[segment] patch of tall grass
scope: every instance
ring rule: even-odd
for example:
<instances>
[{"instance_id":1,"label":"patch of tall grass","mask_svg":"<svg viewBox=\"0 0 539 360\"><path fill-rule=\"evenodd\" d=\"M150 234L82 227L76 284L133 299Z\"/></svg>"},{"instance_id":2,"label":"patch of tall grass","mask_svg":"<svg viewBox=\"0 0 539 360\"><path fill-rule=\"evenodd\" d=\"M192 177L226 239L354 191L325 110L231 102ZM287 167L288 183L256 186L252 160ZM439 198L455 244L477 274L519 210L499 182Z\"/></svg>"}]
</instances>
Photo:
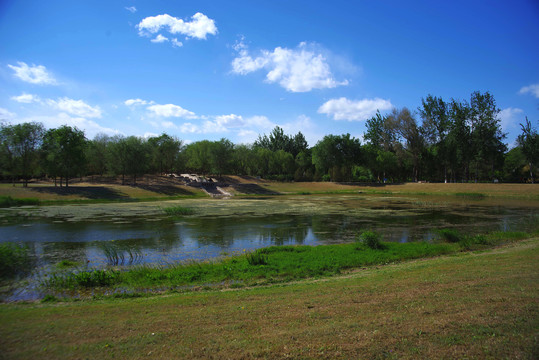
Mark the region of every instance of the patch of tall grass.
<instances>
[{"instance_id":1,"label":"patch of tall grass","mask_svg":"<svg viewBox=\"0 0 539 360\"><path fill-rule=\"evenodd\" d=\"M172 216L176 216L191 215L195 213L193 209L180 206L173 206L175 207L171 207L163 208L163 211L168 215Z\"/></svg>"},{"instance_id":2,"label":"patch of tall grass","mask_svg":"<svg viewBox=\"0 0 539 360\"><path fill-rule=\"evenodd\" d=\"M457 192L459 193L455 193L455 196L467 198L474 199L482 199L486 197L486 195L482 193L473 193L471 192L467 193Z\"/></svg>"},{"instance_id":3,"label":"patch of tall grass","mask_svg":"<svg viewBox=\"0 0 539 360\"><path fill-rule=\"evenodd\" d=\"M3 208L17 206L39 205L40 205L40 200L36 198L13 198L10 196L0 196L0 208Z\"/></svg>"},{"instance_id":4,"label":"patch of tall grass","mask_svg":"<svg viewBox=\"0 0 539 360\"><path fill-rule=\"evenodd\" d=\"M31 267L31 259L29 253L28 247L24 245L19 245L8 242L0 244L0 278L9 278L26 271Z\"/></svg>"},{"instance_id":5,"label":"patch of tall grass","mask_svg":"<svg viewBox=\"0 0 539 360\"><path fill-rule=\"evenodd\" d=\"M49 288L58 289L66 289L89 288L111 286L119 282L121 272L113 270L91 270L89 271L61 273L54 273L42 282L42 285Z\"/></svg>"}]
</instances>

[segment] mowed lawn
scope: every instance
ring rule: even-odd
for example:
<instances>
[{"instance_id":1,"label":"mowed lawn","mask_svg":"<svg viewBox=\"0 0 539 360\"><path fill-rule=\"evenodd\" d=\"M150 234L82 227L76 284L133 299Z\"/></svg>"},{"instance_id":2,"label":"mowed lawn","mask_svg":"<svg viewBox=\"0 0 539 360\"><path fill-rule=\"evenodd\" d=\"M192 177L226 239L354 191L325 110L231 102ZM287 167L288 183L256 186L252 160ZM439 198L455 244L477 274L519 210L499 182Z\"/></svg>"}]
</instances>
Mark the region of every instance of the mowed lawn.
<instances>
[{"instance_id":1,"label":"mowed lawn","mask_svg":"<svg viewBox=\"0 0 539 360\"><path fill-rule=\"evenodd\" d=\"M131 299L102 300L52 304L0 304L0 358L36 359L157 358L246 359L251 358L346 359L489 358L538 359L539 353L539 239L535 238L487 251L454 255L359 270L338 277L260 288L223 291L192 292Z\"/></svg>"}]
</instances>

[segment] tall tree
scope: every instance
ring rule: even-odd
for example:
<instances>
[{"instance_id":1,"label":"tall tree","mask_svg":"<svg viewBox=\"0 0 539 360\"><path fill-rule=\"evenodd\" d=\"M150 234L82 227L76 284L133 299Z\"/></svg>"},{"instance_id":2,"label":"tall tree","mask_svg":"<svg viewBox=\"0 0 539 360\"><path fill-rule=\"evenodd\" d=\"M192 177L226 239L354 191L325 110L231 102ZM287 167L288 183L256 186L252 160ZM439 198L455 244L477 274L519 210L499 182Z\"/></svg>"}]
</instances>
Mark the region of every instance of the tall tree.
<instances>
[{"instance_id":1,"label":"tall tree","mask_svg":"<svg viewBox=\"0 0 539 360\"><path fill-rule=\"evenodd\" d=\"M87 169L88 175L96 175L103 176L108 169L108 165L107 161L108 157L109 146L111 142L111 137L105 134L97 134L93 140L89 141L86 148Z\"/></svg>"},{"instance_id":2,"label":"tall tree","mask_svg":"<svg viewBox=\"0 0 539 360\"><path fill-rule=\"evenodd\" d=\"M412 176L414 181L418 181L420 168L420 159L424 146L424 141L419 130L415 118L407 108L404 108L400 110L394 109L392 113L389 117L390 122L393 122L397 133L400 137L406 141L405 149L412 159L413 168L413 172Z\"/></svg>"},{"instance_id":3,"label":"tall tree","mask_svg":"<svg viewBox=\"0 0 539 360\"><path fill-rule=\"evenodd\" d=\"M5 165L9 166L8 171L13 177L18 176L22 177L24 182L23 186L27 188L29 177L36 173L39 151L42 144L42 138L44 133L44 129L41 123L33 122L13 125L5 125L0 128L0 138L2 142L6 164Z\"/></svg>"},{"instance_id":4,"label":"tall tree","mask_svg":"<svg viewBox=\"0 0 539 360\"><path fill-rule=\"evenodd\" d=\"M43 144L44 153L49 175L58 176L65 179L65 186L69 187L69 178L81 174L85 166L85 149L87 141L85 137L84 132L76 128L65 125L59 128L48 130L45 134Z\"/></svg>"},{"instance_id":5,"label":"tall tree","mask_svg":"<svg viewBox=\"0 0 539 360\"><path fill-rule=\"evenodd\" d=\"M517 141L522 150L522 152L526 159L528 163L531 181L534 184L534 168L537 161L539 161L539 135L536 129L532 127L527 117L524 119L526 120L525 124L520 124L522 131L522 133L518 136Z\"/></svg>"},{"instance_id":6,"label":"tall tree","mask_svg":"<svg viewBox=\"0 0 539 360\"><path fill-rule=\"evenodd\" d=\"M448 106L441 98L435 97L429 94L426 99L422 99L422 105L418 110L423 121L420 130L425 140L429 146L433 148L432 153L436 154L436 162L441 164L443 168L443 172L444 182L447 183L448 152L446 139L450 129L449 110Z\"/></svg>"},{"instance_id":7,"label":"tall tree","mask_svg":"<svg viewBox=\"0 0 539 360\"><path fill-rule=\"evenodd\" d=\"M471 94L470 111L471 137L472 143L472 150L474 154L475 178L476 183L482 176L484 170L489 171L491 179L494 175L495 166L503 164L503 155L506 151L506 147L502 140L507 136L501 130L500 121L498 117L499 110L496 106L495 98L488 92L483 94L478 91Z\"/></svg>"}]
</instances>

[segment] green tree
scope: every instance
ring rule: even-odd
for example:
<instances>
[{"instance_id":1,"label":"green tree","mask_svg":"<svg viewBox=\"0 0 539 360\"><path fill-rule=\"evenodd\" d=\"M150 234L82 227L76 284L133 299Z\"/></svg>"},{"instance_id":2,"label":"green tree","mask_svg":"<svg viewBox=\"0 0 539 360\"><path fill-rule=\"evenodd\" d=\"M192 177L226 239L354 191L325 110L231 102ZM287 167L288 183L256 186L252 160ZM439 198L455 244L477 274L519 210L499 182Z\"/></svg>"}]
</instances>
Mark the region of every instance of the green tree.
<instances>
[{"instance_id":1,"label":"green tree","mask_svg":"<svg viewBox=\"0 0 539 360\"><path fill-rule=\"evenodd\" d=\"M361 147L360 140L350 136L350 134L340 136L332 135L327 135L314 146L312 150L312 161L316 168L316 170L322 174L330 174L332 181L351 180L352 174L352 167L355 165L360 165Z\"/></svg>"},{"instance_id":2,"label":"green tree","mask_svg":"<svg viewBox=\"0 0 539 360\"><path fill-rule=\"evenodd\" d=\"M103 176L106 172L109 165L107 161L109 157L108 152L111 141L111 137L105 134L97 134L94 139L88 142L86 149L87 169L87 173L91 175L96 175Z\"/></svg>"},{"instance_id":3,"label":"green tree","mask_svg":"<svg viewBox=\"0 0 539 360\"><path fill-rule=\"evenodd\" d=\"M502 142L506 136L501 130L500 121L498 117L499 110L496 106L495 98L488 92L483 94L477 91L471 94L470 111L471 142L475 169L475 182L484 177L485 172L489 172L489 177L494 178L495 168L503 164L503 155L506 150L506 145Z\"/></svg>"},{"instance_id":4,"label":"green tree","mask_svg":"<svg viewBox=\"0 0 539 360\"><path fill-rule=\"evenodd\" d=\"M136 185L137 177L141 176L149 169L150 152L147 143L144 139L134 136L125 137L121 136L116 136L111 140L109 155L109 162L112 172L116 175L122 175L122 184L125 185L125 176L132 176L133 180L133 185Z\"/></svg>"},{"instance_id":5,"label":"green tree","mask_svg":"<svg viewBox=\"0 0 539 360\"><path fill-rule=\"evenodd\" d=\"M85 167L85 150L87 142L83 131L66 125L59 128L48 130L45 134L43 143L43 147L46 166L49 174L55 177L60 176L60 186L62 186L62 178L65 179L65 186L69 187L69 178L76 175L80 175Z\"/></svg>"},{"instance_id":6,"label":"green tree","mask_svg":"<svg viewBox=\"0 0 539 360\"><path fill-rule=\"evenodd\" d=\"M23 187L28 187L28 180L31 176L36 174L39 169L38 165L39 153L42 144L44 129L41 123L33 122L13 125L5 125L0 128L0 138L2 142L2 149L4 157L4 164L7 166L5 170L14 177L19 175L24 181Z\"/></svg>"},{"instance_id":7,"label":"green tree","mask_svg":"<svg viewBox=\"0 0 539 360\"><path fill-rule=\"evenodd\" d=\"M173 172L178 162L178 157L182 147L182 141L176 138L163 133L162 135L155 137L150 137L147 141L150 150L151 166L152 170L160 174Z\"/></svg>"},{"instance_id":8,"label":"green tree","mask_svg":"<svg viewBox=\"0 0 539 360\"><path fill-rule=\"evenodd\" d=\"M532 127L527 117L525 119L526 121L524 125L520 124L522 129L522 133L518 136L517 141L522 150L522 152L525 157L529 167L531 182L534 183L534 170L536 162L539 160L539 135L536 129Z\"/></svg>"},{"instance_id":9,"label":"green tree","mask_svg":"<svg viewBox=\"0 0 539 360\"><path fill-rule=\"evenodd\" d=\"M420 131L427 144L431 149L430 153L435 154L434 158L434 162L443 166L443 174L444 182L447 183L448 179L448 153L447 138L450 128L449 106L441 98L435 97L429 94L426 99L422 99L422 106L418 109L422 120Z\"/></svg>"},{"instance_id":10,"label":"green tree","mask_svg":"<svg viewBox=\"0 0 539 360\"><path fill-rule=\"evenodd\" d=\"M526 176L526 169L525 169L528 165L525 155L524 155L520 146L518 146L508 151L505 156L504 165L504 181L511 182L521 182Z\"/></svg>"}]
</instances>

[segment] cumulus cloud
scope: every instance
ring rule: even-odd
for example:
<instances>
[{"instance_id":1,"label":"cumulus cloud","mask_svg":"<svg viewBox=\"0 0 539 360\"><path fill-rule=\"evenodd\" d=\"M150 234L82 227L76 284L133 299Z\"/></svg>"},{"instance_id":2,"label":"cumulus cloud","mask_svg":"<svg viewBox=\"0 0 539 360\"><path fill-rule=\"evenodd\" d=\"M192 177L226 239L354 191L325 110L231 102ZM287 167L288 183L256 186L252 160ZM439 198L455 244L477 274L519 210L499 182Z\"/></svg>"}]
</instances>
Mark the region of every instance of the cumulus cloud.
<instances>
[{"instance_id":1,"label":"cumulus cloud","mask_svg":"<svg viewBox=\"0 0 539 360\"><path fill-rule=\"evenodd\" d=\"M124 8L132 13L138 12L137 11L137 10L135 6L131 6L130 7L126 7Z\"/></svg>"},{"instance_id":2,"label":"cumulus cloud","mask_svg":"<svg viewBox=\"0 0 539 360\"><path fill-rule=\"evenodd\" d=\"M182 47L183 45L183 43L182 42L177 40L177 38L173 38L172 37L171 42L174 48L175 47Z\"/></svg>"},{"instance_id":3,"label":"cumulus cloud","mask_svg":"<svg viewBox=\"0 0 539 360\"><path fill-rule=\"evenodd\" d=\"M140 36L151 36L161 31L162 29L174 35L179 34L183 35L187 38L206 39L208 35L215 35L218 31L214 20L199 12L192 16L191 21L187 21L165 14L147 17L142 20L137 26ZM172 42L173 46L180 46L183 44L175 38ZM160 34L154 39L154 40L158 38Z\"/></svg>"},{"instance_id":4,"label":"cumulus cloud","mask_svg":"<svg viewBox=\"0 0 539 360\"><path fill-rule=\"evenodd\" d=\"M519 94L525 94L529 93L533 95L537 98L539 98L539 84L534 84L520 88Z\"/></svg>"},{"instance_id":5,"label":"cumulus cloud","mask_svg":"<svg viewBox=\"0 0 539 360\"><path fill-rule=\"evenodd\" d=\"M89 105L82 100L76 100L65 97L54 100L50 99L46 102L51 106L59 110L64 111L72 115L78 116L86 118L101 118L101 109L97 106L93 107Z\"/></svg>"},{"instance_id":6,"label":"cumulus cloud","mask_svg":"<svg viewBox=\"0 0 539 360\"><path fill-rule=\"evenodd\" d=\"M171 104L163 104L165 105L155 104L157 105L152 105L146 108L155 116L168 117L194 118L198 117L194 113L183 108L177 105Z\"/></svg>"},{"instance_id":7,"label":"cumulus cloud","mask_svg":"<svg viewBox=\"0 0 539 360\"><path fill-rule=\"evenodd\" d=\"M51 75L43 65L35 65L33 64L30 66L23 62L17 62L18 66L9 64L7 65L15 72L14 76L26 82L34 84L47 85L56 85L57 83L56 79Z\"/></svg>"},{"instance_id":8,"label":"cumulus cloud","mask_svg":"<svg viewBox=\"0 0 539 360\"><path fill-rule=\"evenodd\" d=\"M16 96L11 97L11 99L17 102L22 103L32 103L37 102L37 103L41 102L41 99L36 95L24 93L22 95Z\"/></svg>"},{"instance_id":9,"label":"cumulus cloud","mask_svg":"<svg viewBox=\"0 0 539 360\"><path fill-rule=\"evenodd\" d=\"M266 77L266 81L270 83L279 83L282 87L291 92L307 92L314 89L335 88L335 87L348 84L347 80L341 81L337 81L332 74L328 61L324 55L314 45L301 42L297 48L293 49L278 47L271 51L263 50L259 56L253 57L249 53L246 45L242 41L235 45L234 49L238 52L238 56L232 61L232 72L241 75L245 75L255 71L263 69L267 72Z\"/></svg>"},{"instance_id":10,"label":"cumulus cloud","mask_svg":"<svg viewBox=\"0 0 539 360\"><path fill-rule=\"evenodd\" d=\"M318 113L326 114L336 120L340 120L357 121L366 120L375 115L378 110L382 111L391 109L393 106L390 101L378 98L372 99L354 100L350 100L344 97L336 99L332 99L323 104L318 110Z\"/></svg>"}]
</instances>

